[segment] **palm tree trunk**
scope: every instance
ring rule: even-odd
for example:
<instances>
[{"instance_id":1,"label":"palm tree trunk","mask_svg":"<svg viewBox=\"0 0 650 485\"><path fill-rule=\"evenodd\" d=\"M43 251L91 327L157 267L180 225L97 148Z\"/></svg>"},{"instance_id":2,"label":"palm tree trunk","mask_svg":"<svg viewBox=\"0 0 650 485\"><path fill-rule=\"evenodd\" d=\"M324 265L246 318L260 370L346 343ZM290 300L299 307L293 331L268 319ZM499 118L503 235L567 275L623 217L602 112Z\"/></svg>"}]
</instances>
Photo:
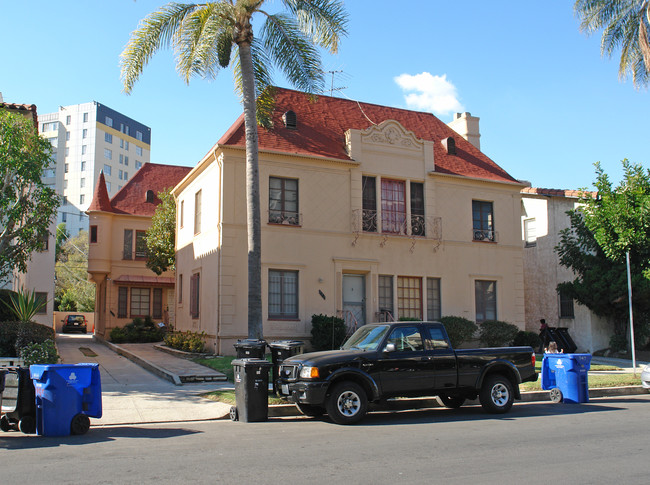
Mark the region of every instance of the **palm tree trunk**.
<instances>
[{"instance_id":1,"label":"palm tree trunk","mask_svg":"<svg viewBox=\"0 0 650 485\"><path fill-rule=\"evenodd\" d=\"M243 100L246 146L246 191L247 213L248 253L248 338L263 339L261 291L261 231L260 208L259 179L258 138L256 116L256 104L255 81L250 46L248 42L238 43L243 86Z\"/></svg>"}]
</instances>

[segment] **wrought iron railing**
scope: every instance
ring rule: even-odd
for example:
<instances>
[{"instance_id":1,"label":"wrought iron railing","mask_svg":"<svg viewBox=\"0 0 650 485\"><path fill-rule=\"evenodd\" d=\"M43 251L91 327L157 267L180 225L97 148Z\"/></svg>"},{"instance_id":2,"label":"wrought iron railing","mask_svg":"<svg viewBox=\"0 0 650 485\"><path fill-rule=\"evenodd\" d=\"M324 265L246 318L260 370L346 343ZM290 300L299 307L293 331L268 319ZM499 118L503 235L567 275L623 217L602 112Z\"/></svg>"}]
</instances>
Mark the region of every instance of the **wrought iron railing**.
<instances>
[{"instance_id":1,"label":"wrought iron railing","mask_svg":"<svg viewBox=\"0 0 650 485\"><path fill-rule=\"evenodd\" d=\"M480 229L473 229L473 241L480 241L497 242L498 233L492 230Z\"/></svg>"},{"instance_id":2,"label":"wrought iron railing","mask_svg":"<svg viewBox=\"0 0 650 485\"><path fill-rule=\"evenodd\" d=\"M302 225L302 214L300 213L290 211L286 211L268 210L269 217L268 218L268 223L272 224L293 225L299 226Z\"/></svg>"},{"instance_id":3,"label":"wrought iron railing","mask_svg":"<svg viewBox=\"0 0 650 485\"><path fill-rule=\"evenodd\" d=\"M391 214L390 217L381 217L377 210L357 209L352 211L352 218L351 222L353 235L355 235L353 245L355 245L361 234L368 235L376 234L383 237L381 244L382 248L390 236L397 236L408 237L412 239L412 251L417 240L422 239L432 240L435 244L435 250L439 246L442 240L442 221L440 217L432 216L418 215L412 214L409 220L405 214Z\"/></svg>"},{"instance_id":4,"label":"wrought iron railing","mask_svg":"<svg viewBox=\"0 0 650 485\"><path fill-rule=\"evenodd\" d=\"M346 338L350 337L357 329L360 326L358 321L352 312L348 310L337 310L337 317L343 319L346 327Z\"/></svg>"}]
</instances>

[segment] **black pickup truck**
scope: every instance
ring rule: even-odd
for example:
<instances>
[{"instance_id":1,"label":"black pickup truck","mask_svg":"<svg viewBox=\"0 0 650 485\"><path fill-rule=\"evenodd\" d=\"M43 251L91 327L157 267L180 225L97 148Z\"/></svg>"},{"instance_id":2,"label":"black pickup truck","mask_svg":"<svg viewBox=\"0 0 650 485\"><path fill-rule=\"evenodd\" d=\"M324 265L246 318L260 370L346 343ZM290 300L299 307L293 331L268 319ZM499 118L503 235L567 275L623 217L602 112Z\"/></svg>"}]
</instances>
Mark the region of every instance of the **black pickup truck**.
<instances>
[{"instance_id":1,"label":"black pickup truck","mask_svg":"<svg viewBox=\"0 0 650 485\"><path fill-rule=\"evenodd\" d=\"M340 350L323 351L292 356L281 363L276 384L280 393L296 404L302 413L309 416L318 416L327 413L331 420L339 424L352 424L362 419L368 411L368 402L378 402L393 397L437 396L446 407L457 408L462 406L465 400L479 398L484 410L493 413L505 413L511 408L514 399L520 399L519 383L537 380L534 350L530 347L512 347L453 350L443 324L436 322L393 322L361 326L344 344Z\"/></svg>"}]
</instances>

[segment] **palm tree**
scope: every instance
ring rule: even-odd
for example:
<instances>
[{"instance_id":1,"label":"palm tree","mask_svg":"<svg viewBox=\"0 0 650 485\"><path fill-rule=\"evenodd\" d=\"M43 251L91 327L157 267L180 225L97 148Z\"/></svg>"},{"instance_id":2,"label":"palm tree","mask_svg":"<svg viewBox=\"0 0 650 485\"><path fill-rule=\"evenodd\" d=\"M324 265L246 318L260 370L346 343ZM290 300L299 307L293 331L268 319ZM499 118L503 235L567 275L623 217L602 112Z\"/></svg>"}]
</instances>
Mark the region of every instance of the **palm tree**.
<instances>
[{"instance_id":1,"label":"palm tree","mask_svg":"<svg viewBox=\"0 0 650 485\"><path fill-rule=\"evenodd\" d=\"M619 78L624 79L631 73L635 87L639 88L648 84L650 68L650 40L648 33L650 26L650 0L577 0L574 5L574 10L581 22L580 30L589 35L603 28L601 43L601 54L610 57L616 49L621 48L621 55L619 67Z\"/></svg>"},{"instance_id":2,"label":"palm tree","mask_svg":"<svg viewBox=\"0 0 650 485\"><path fill-rule=\"evenodd\" d=\"M309 93L320 93L325 85L317 46L323 47L336 54L340 37L346 34L347 15L341 0L280 0L286 9L286 13L270 14L262 8L266 0L221 0L200 4L184 4L170 3L145 17L134 32L121 55L121 74L125 93L129 93L153 54L162 48L173 47L176 59L177 70L187 83L193 75L212 79L221 68L232 66L243 106L246 140L246 184L248 247L248 337L262 339L261 266L261 237L257 122L266 127L270 127L273 108L273 91L270 72L272 66L278 67L295 87ZM254 37L251 20L256 15L264 18L259 37ZM235 49L235 59L231 61L231 51Z\"/></svg>"}]
</instances>

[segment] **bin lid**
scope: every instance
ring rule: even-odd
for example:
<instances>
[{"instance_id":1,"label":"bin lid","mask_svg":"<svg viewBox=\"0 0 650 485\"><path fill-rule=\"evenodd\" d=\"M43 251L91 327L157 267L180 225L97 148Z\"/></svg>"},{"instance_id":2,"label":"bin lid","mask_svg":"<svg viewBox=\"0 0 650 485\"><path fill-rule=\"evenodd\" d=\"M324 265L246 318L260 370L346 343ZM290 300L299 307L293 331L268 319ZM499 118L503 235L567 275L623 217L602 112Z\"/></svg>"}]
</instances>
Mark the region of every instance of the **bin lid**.
<instances>
[{"instance_id":1,"label":"bin lid","mask_svg":"<svg viewBox=\"0 0 650 485\"><path fill-rule=\"evenodd\" d=\"M275 341L268 344L269 348L291 349L304 346L304 342L295 340L284 340L280 341Z\"/></svg>"},{"instance_id":2,"label":"bin lid","mask_svg":"<svg viewBox=\"0 0 650 485\"><path fill-rule=\"evenodd\" d=\"M268 344L265 340L255 339L239 339L234 345L235 349L242 348L260 348L264 347Z\"/></svg>"},{"instance_id":3,"label":"bin lid","mask_svg":"<svg viewBox=\"0 0 650 485\"><path fill-rule=\"evenodd\" d=\"M251 358L243 358L241 359L235 359L230 363L234 366L251 367L271 367L273 364L265 359Z\"/></svg>"}]
</instances>

